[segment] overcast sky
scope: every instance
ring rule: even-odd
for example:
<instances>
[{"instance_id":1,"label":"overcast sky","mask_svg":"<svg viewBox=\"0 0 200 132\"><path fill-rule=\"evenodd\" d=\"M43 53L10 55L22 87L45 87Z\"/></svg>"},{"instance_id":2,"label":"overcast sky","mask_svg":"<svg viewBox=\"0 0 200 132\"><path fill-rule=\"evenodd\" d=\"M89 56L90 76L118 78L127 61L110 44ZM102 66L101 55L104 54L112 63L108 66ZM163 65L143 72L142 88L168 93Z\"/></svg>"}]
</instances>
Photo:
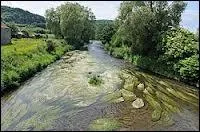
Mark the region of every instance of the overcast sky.
<instances>
[{"instance_id":1,"label":"overcast sky","mask_svg":"<svg viewBox=\"0 0 200 132\"><path fill-rule=\"evenodd\" d=\"M82 5L91 8L96 17L96 19L108 19L112 20L116 18L121 1L70 1L73 2L77 2ZM6 5L12 7L23 8L21 9L27 10L32 13L38 14L44 16L45 10L50 8L52 7L56 7L62 4L63 3L65 3L65 1L1 1L1 5ZM186 9L182 15L182 20L181 25L191 31L197 32L196 31L199 26L199 1L186 1L188 4L186 8Z\"/></svg>"}]
</instances>

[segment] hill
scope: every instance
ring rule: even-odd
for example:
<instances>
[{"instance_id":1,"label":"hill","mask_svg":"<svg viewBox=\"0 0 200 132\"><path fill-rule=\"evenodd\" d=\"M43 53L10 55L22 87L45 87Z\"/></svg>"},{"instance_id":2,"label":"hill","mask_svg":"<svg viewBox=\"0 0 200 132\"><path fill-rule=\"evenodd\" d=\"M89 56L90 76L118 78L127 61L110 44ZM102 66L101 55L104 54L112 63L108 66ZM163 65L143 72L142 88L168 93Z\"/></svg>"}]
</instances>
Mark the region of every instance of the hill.
<instances>
[{"instance_id":1,"label":"hill","mask_svg":"<svg viewBox=\"0 0 200 132\"><path fill-rule=\"evenodd\" d=\"M14 8L6 6L1 6L1 21L7 23L13 22L19 24L27 24L38 25L43 24L41 25L45 24L45 18L42 16L35 14L29 12L19 8Z\"/></svg>"}]
</instances>

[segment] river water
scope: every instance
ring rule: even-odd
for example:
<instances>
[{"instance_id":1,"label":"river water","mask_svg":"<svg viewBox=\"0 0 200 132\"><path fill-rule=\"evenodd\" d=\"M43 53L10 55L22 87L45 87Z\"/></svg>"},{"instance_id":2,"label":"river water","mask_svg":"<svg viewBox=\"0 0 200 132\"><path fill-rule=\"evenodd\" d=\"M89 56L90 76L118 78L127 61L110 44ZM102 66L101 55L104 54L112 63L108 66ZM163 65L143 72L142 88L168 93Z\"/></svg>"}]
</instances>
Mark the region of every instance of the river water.
<instances>
[{"instance_id":1,"label":"river water","mask_svg":"<svg viewBox=\"0 0 200 132\"><path fill-rule=\"evenodd\" d=\"M98 128L105 130L185 130L183 131L192 130L199 131L199 90L181 83L148 73L142 71L131 64L122 60L114 58L109 55L103 50L103 46L97 41L93 41L88 47L88 51L74 51L66 53L60 60L50 65L44 70L27 81L15 91L6 95L1 98L1 130L68 130L72 131L93 130L98 130ZM124 70L129 71L140 77L140 81L149 83L154 87L155 97L158 92L162 93L176 103L162 105L166 103L158 97L155 98L161 105L164 112L167 107L172 109L178 108L179 112L171 112L171 124L159 121L152 121L151 117L153 110L142 93L137 93L144 101L145 106L139 109L133 108L130 102L112 103L103 99L106 96L120 90L123 84L123 80L119 77L119 73ZM102 78L103 82L100 86L95 86L88 83L89 79L91 75L97 75ZM100 125L90 125L99 119L110 119L107 122L103 120L103 127ZM116 125L111 126L108 122L114 121Z\"/></svg>"}]
</instances>

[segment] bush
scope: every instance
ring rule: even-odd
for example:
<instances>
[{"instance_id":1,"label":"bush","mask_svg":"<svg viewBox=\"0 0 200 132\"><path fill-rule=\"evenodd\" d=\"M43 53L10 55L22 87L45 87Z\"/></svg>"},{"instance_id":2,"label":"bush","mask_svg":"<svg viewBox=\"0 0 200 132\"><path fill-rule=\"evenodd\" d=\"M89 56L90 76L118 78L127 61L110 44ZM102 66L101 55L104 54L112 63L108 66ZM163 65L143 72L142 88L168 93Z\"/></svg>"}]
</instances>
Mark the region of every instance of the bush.
<instances>
[{"instance_id":1,"label":"bush","mask_svg":"<svg viewBox=\"0 0 200 132\"><path fill-rule=\"evenodd\" d=\"M93 75L95 76L93 76L90 78L88 83L94 85L100 85L102 83L102 79L100 77Z\"/></svg>"},{"instance_id":2,"label":"bush","mask_svg":"<svg viewBox=\"0 0 200 132\"><path fill-rule=\"evenodd\" d=\"M169 31L163 36L162 45L163 49L162 50L164 54L162 56L165 61L174 61L172 62L179 61L180 59L184 59L189 57L195 54L197 54L197 46L198 44L194 34L185 29L179 28L175 29L173 29Z\"/></svg>"},{"instance_id":3,"label":"bush","mask_svg":"<svg viewBox=\"0 0 200 132\"><path fill-rule=\"evenodd\" d=\"M50 53L53 51L55 51L55 48L56 46L54 42L51 41L53 40L48 40L46 41L47 47L47 52Z\"/></svg>"},{"instance_id":4,"label":"bush","mask_svg":"<svg viewBox=\"0 0 200 132\"><path fill-rule=\"evenodd\" d=\"M194 55L190 57L183 60L180 60L176 66L176 68L180 74L181 78L185 80L192 81L198 81L199 73L199 63L197 55Z\"/></svg>"}]
</instances>

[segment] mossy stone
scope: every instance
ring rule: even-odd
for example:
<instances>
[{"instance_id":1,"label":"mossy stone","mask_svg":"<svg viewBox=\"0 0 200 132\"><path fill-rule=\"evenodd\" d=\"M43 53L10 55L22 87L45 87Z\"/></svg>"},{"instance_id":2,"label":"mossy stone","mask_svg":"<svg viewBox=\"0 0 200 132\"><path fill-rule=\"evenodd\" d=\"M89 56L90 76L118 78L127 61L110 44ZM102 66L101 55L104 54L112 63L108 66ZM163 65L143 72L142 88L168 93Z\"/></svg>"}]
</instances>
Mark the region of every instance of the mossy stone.
<instances>
[{"instance_id":1,"label":"mossy stone","mask_svg":"<svg viewBox=\"0 0 200 132\"><path fill-rule=\"evenodd\" d=\"M124 102L124 98L122 97L120 97L120 98L112 100L111 102L116 103Z\"/></svg>"},{"instance_id":2,"label":"mossy stone","mask_svg":"<svg viewBox=\"0 0 200 132\"><path fill-rule=\"evenodd\" d=\"M120 90L125 101L132 101L136 100L136 95L134 93L124 89Z\"/></svg>"},{"instance_id":3,"label":"mossy stone","mask_svg":"<svg viewBox=\"0 0 200 132\"><path fill-rule=\"evenodd\" d=\"M133 92L134 83L130 83L132 84L125 84L123 88L129 91Z\"/></svg>"},{"instance_id":4,"label":"mossy stone","mask_svg":"<svg viewBox=\"0 0 200 132\"><path fill-rule=\"evenodd\" d=\"M143 83L139 83L141 84L137 85L137 89L143 91L144 89L145 88Z\"/></svg>"}]
</instances>

